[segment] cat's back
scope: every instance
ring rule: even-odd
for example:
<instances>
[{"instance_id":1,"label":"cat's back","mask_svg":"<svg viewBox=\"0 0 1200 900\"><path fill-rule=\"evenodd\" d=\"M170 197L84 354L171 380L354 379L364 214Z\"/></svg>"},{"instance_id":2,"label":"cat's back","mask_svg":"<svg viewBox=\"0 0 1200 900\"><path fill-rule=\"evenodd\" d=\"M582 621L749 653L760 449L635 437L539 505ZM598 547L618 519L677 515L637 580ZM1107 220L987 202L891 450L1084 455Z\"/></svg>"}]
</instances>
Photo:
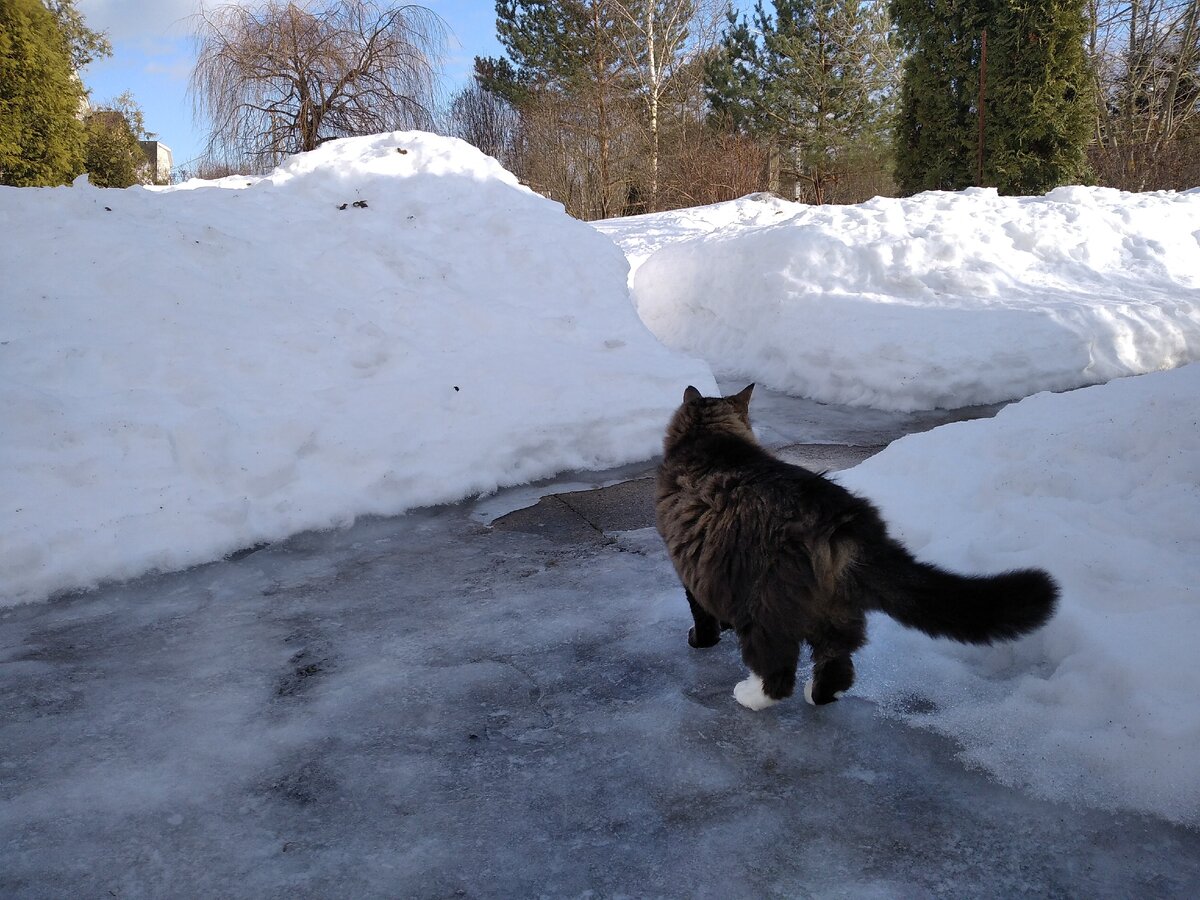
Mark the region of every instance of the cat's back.
<instances>
[{"instance_id":1,"label":"cat's back","mask_svg":"<svg viewBox=\"0 0 1200 900\"><path fill-rule=\"evenodd\" d=\"M669 533L705 529L762 540L800 524L813 523L831 514L840 515L839 509L858 499L820 474L778 459L754 443L731 440L698 441L665 458L658 472L656 507L660 532L669 539Z\"/></svg>"}]
</instances>

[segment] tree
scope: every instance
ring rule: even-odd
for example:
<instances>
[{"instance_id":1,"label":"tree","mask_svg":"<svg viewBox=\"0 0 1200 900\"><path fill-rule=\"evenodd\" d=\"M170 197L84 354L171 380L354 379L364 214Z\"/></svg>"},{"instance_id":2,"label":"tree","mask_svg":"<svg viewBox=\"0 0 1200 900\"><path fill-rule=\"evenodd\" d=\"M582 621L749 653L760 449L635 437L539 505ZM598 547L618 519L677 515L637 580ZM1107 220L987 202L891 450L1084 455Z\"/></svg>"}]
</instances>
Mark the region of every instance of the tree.
<instances>
[{"instance_id":1,"label":"tree","mask_svg":"<svg viewBox=\"0 0 1200 900\"><path fill-rule=\"evenodd\" d=\"M110 109L97 109L88 114L85 121L86 141L85 167L91 183L99 187L125 188L142 181L145 177L146 159L128 121L118 111Z\"/></svg>"},{"instance_id":2,"label":"tree","mask_svg":"<svg viewBox=\"0 0 1200 900\"><path fill-rule=\"evenodd\" d=\"M257 7L229 4L195 16L197 59L190 86L196 118L210 122L209 155L264 170L291 153L312 150L330 139L412 127L431 126L436 74L445 45L445 27L439 16L420 6L387 7L373 0L345 0L299 5L281 0L267 0Z\"/></svg>"},{"instance_id":3,"label":"tree","mask_svg":"<svg viewBox=\"0 0 1200 900\"><path fill-rule=\"evenodd\" d=\"M104 32L97 32L87 27L80 12L75 8L75 0L44 0L45 5L54 15L67 40L74 68L77 72L94 60L112 56L112 46Z\"/></svg>"},{"instance_id":4,"label":"tree","mask_svg":"<svg viewBox=\"0 0 1200 900\"><path fill-rule=\"evenodd\" d=\"M706 48L719 16L717 0L615 0L617 50L627 60L646 110L650 139L650 211L659 209L661 137L660 107L676 73Z\"/></svg>"},{"instance_id":5,"label":"tree","mask_svg":"<svg viewBox=\"0 0 1200 900\"><path fill-rule=\"evenodd\" d=\"M511 168L515 162L513 151L520 122L519 114L510 102L499 94L486 90L477 78L453 97L449 108L450 134L466 141Z\"/></svg>"},{"instance_id":6,"label":"tree","mask_svg":"<svg viewBox=\"0 0 1200 900\"><path fill-rule=\"evenodd\" d=\"M905 192L933 189L956 189L980 183L979 159L982 152L982 182L1006 193L1036 193L1086 177L1085 151L1094 118L1090 77L1084 53L1085 24L1081 0L1049 0L1043 3L1027 3L1022 0L891 0L891 11L906 55L896 138L897 178ZM979 104L985 28L987 51L982 111ZM984 119L982 150L979 141L979 115Z\"/></svg>"},{"instance_id":7,"label":"tree","mask_svg":"<svg viewBox=\"0 0 1200 900\"><path fill-rule=\"evenodd\" d=\"M152 137L145 131L143 112L128 91L96 108L85 117L84 124L86 135L85 168L92 184L101 187L123 188L153 180L154 174L139 142L141 138Z\"/></svg>"},{"instance_id":8,"label":"tree","mask_svg":"<svg viewBox=\"0 0 1200 900\"><path fill-rule=\"evenodd\" d=\"M1076 183L1088 179L1087 148L1095 120L1095 107L1084 47L1087 26L1083 13L1083 0L1046 0L1034 4L1021 0L995 0L989 12L983 170L985 183L1007 194L1041 194L1061 184Z\"/></svg>"},{"instance_id":9,"label":"tree","mask_svg":"<svg viewBox=\"0 0 1200 900\"><path fill-rule=\"evenodd\" d=\"M1153 188L1187 188L1196 185L1195 162L1200 152L1195 136L1200 132L1200 0L1090 0L1088 9L1091 26L1086 44L1097 102L1092 160L1103 183L1134 190Z\"/></svg>"},{"instance_id":10,"label":"tree","mask_svg":"<svg viewBox=\"0 0 1200 900\"><path fill-rule=\"evenodd\" d=\"M892 0L891 12L899 40L906 52L900 89L900 105L896 125L896 180L906 194L927 190L955 190L975 183L976 102L979 92L979 36L984 26L977 6L962 0Z\"/></svg>"},{"instance_id":11,"label":"tree","mask_svg":"<svg viewBox=\"0 0 1200 900\"><path fill-rule=\"evenodd\" d=\"M38 0L0 0L0 184L18 186L66 184L82 170L84 144L83 127L76 117L83 95L82 85L74 75L67 41L53 14Z\"/></svg>"},{"instance_id":12,"label":"tree","mask_svg":"<svg viewBox=\"0 0 1200 900\"><path fill-rule=\"evenodd\" d=\"M888 123L886 113L894 82L894 54L890 46L886 14L880 5L850 0L774 0L774 16L767 15L760 1L754 10L754 29L731 12L719 55L709 65L709 93L714 113L736 129L771 139L806 187L805 194L816 203L826 202L856 157L880 150Z\"/></svg>"},{"instance_id":13,"label":"tree","mask_svg":"<svg viewBox=\"0 0 1200 900\"><path fill-rule=\"evenodd\" d=\"M762 149L751 139L715 132L705 125L707 106L703 90L704 64L713 51L723 10L714 0L501 0L497 4L497 33L508 54L503 58L475 59L476 88L459 94L451 111L450 128L484 148L500 146L499 131L480 122L503 123L502 161L530 187L563 203L570 214L589 219L730 199L762 188ZM497 119L497 109L511 118ZM496 106L483 106L485 96Z\"/></svg>"},{"instance_id":14,"label":"tree","mask_svg":"<svg viewBox=\"0 0 1200 900\"><path fill-rule=\"evenodd\" d=\"M564 202L572 212L585 218L608 217L621 207L627 188L617 174L623 167L616 157L628 151L629 68L619 52L615 38L617 10L613 0L496 0L497 34L511 61L488 59L477 61L477 71L491 72L490 87L513 100L527 122L526 134L547 149L538 173L527 180Z\"/></svg>"}]
</instances>

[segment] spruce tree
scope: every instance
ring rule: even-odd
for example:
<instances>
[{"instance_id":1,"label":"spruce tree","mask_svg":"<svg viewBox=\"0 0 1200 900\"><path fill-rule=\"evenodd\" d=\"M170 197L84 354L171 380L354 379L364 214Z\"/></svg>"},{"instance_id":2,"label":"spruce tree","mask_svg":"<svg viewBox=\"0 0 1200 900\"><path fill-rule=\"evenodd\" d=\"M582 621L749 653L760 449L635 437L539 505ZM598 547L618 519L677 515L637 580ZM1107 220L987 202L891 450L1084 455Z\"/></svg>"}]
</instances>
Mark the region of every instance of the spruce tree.
<instances>
[{"instance_id":1,"label":"spruce tree","mask_svg":"<svg viewBox=\"0 0 1200 900\"><path fill-rule=\"evenodd\" d=\"M73 72L68 43L53 14L38 0L0 0L0 184L15 186L41 186L67 183L82 171L84 148L83 126L77 117L84 90Z\"/></svg>"}]
</instances>

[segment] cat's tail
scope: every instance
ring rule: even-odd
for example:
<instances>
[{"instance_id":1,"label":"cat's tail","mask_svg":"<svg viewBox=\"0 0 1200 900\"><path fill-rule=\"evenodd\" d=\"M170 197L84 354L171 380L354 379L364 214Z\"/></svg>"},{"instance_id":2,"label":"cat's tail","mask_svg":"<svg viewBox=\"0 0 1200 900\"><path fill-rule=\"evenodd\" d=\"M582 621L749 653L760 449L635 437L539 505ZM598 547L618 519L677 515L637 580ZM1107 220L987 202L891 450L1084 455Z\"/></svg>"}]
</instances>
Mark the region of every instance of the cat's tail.
<instances>
[{"instance_id":1,"label":"cat's tail","mask_svg":"<svg viewBox=\"0 0 1200 900\"><path fill-rule=\"evenodd\" d=\"M855 561L855 573L868 593L868 606L881 610L902 624L935 637L944 637L970 644L988 644L1000 640L1010 640L1033 631L1047 622L1055 611L1059 594L1058 586L1049 574L1039 569L1016 570L989 576L963 576L916 560L900 546L889 540L887 546L865 554Z\"/></svg>"}]
</instances>

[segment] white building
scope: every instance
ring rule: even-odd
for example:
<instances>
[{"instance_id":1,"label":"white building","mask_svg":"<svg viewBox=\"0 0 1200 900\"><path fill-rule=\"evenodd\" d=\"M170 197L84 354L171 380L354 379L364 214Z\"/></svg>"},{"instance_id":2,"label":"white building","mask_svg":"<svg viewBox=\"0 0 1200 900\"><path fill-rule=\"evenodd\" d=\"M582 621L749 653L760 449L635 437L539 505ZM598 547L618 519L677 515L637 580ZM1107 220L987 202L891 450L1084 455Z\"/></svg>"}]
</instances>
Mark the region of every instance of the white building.
<instances>
[{"instance_id":1,"label":"white building","mask_svg":"<svg viewBox=\"0 0 1200 900\"><path fill-rule=\"evenodd\" d=\"M154 176L154 182L162 184L169 182L173 165L173 157L171 149L167 145L155 140L141 140L139 142L147 158Z\"/></svg>"}]
</instances>

